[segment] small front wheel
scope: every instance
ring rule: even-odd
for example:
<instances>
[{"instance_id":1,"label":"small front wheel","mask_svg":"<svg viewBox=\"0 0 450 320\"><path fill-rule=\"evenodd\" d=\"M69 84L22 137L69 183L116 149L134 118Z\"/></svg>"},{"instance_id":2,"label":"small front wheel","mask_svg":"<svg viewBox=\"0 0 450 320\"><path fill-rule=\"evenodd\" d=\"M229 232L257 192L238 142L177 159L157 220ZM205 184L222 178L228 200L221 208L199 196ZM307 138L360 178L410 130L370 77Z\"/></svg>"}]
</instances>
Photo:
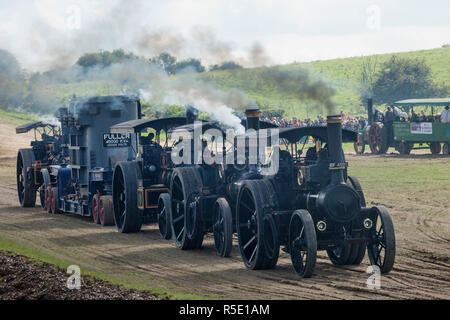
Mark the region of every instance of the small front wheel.
<instances>
[{"instance_id":1,"label":"small front wheel","mask_svg":"<svg viewBox=\"0 0 450 320\"><path fill-rule=\"evenodd\" d=\"M224 257L229 257L231 253L232 247L233 220L230 206L225 198L218 198L215 204L214 209L214 223L213 228L215 248L219 256Z\"/></svg>"},{"instance_id":2,"label":"small front wheel","mask_svg":"<svg viewBox=\"0 0 450 320\"><path fill-rule=\"evenodd\" d=\"M387 273L392 270L394 264L396 248L394 226L391 218L386 208L382 206L378 206L373 208L376 212L376 221L373 226L371 240L367 246L368 254L371 265L377 265L380 269L381 273Z\"/></svg>"},{"instance_id":3,"label":"small front wheel","mask_svg":"<svg viewBox=\"0 0 450 320\"><path fill-rule=\"evenodd\" d=\"M169 193L163 193L159 196L158 205L158 220L159 230L160 234L163 239L167 240L171 239L172 235L171 225L170 221L171 213L171 201Z\"/></svg>"},{"instance_id":4,"label":"small front wheel","mask_svg":"<svg viewBox=\"0 0 450 320\"><path fill-rule=\"evenodd\" d=\"M300 277L305 278L311 277L316 263L317 253L317 241L314 224L311 216L307 210L296 210L292 215L289 227L289 244L291 259L295 270Z\"/></svg>"}]
</instances>

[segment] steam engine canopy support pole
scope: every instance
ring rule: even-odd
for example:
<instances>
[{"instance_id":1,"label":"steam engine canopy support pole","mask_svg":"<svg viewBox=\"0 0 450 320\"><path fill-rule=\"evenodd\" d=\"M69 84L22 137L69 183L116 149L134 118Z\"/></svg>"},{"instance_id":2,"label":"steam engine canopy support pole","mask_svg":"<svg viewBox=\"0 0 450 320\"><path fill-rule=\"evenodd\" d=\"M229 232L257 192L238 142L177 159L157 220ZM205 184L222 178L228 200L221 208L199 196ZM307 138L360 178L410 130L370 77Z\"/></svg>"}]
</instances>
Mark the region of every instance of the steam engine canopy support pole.
<instances>
[{"instance_id":1,"label":"steam engine canopy support pole","mask_svg":"<svg viewBox=\"0 0 450 320\"><path fill-rule=\"evenodd\" d=\"M368 118L368 123L370 126L373 122L373 102L372 98L369 98L367 101Z\"/></svg>"},{"instance_id":2,"label":"steam engine canopy support pole","mask_svg":"<svg viewBox=\"0 0 450 320\"><path fill-rule=\"evenodd\" d=\"M345 169L346 164L343 156L342 143L342 128L341 119L340 115L335 115L331 116L327 116L327 128L328 142L329 158L330 162L329 167L332 171L331 176L331 184L339 184L344 183L343 169Z\"/></svg>"}]
</instances>

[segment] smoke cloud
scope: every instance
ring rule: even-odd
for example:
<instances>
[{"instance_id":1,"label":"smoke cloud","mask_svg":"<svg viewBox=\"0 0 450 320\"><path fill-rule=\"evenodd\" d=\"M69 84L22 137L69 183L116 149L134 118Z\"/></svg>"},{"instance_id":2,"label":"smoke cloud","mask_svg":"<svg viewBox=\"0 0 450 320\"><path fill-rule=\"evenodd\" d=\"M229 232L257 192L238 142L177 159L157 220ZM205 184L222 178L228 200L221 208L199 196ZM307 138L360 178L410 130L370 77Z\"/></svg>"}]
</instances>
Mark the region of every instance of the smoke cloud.
<instances>
[{"instance_id":1,"label":"smoke cloud","mask_svg":"<svg viewBox=\"0 0 450 320\"><path fill-rule=\"evenodd\" d=\"M332 100L332 99L336 92L334 88L324 81L319 79L313 79L309 72L304 69L290 69L282 70L279 68L268 68L263 71L261 76L266 79L270 79L277 87L278 91L294 97L300 101L305 100L305 99L317 102L325 107L329 115L333 115L336 114L336 107Z\"/></svg>"}]
</instances>

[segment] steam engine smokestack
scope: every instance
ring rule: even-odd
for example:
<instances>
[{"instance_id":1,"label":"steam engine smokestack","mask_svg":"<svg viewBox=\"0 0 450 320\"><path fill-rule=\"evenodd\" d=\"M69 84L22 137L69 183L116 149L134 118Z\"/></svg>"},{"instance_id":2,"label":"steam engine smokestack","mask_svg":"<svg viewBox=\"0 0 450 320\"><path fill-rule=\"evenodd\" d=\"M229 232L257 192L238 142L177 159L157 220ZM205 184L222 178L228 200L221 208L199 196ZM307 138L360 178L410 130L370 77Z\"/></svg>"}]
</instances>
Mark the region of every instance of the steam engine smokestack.
<instances>
[{"instance_id":1,"label":"steam engine smokestack","mask_svg":"<svg viewBox=\"0 0 450 320\"><path fill-rule=\"evenodd\" d=\"M368 98L370 99L367 99L367 103L368 117L368 122L370 126L373 122L373 102L372 98Z\"/></svg>"},{"instance_id":2,"label":"steam engine smokestack","mask_svg":"<svg viewBox=\"0 0 450 320\"><path fill-rule=\"evenodd\" d=\"M343 171L345 168L345 163L343 155L342 144L342 125L341 123L342 119L340 115L335 115L331 116L327 116L327 125L328 145L330 165L331 175L331 184L335 184L333 185L344 183L344 176Z\"/></svg>"},{"instance_id":3,"label":"steam engine smokestack","mask_svg":"<svg viewBox=\"0 0 450 320\"><path fill-rule=\"evenodd\" d=\"M193 124L198 118L198 110L194 107L190 105L185 105L186 115L186 119L187 124Z\"/></svg>"},{"instance_id":4,"label":"steam engine smokestack","mask_svg":"<svg viewBox=\"0 0 450 320\"><path fill-rule=\"evenodd\" d=\"M261 115L261 112L259 108L251 108L253 109L248 109L245 111L246 121L246 130L250 129L259 130L260 128L259 124L259 120Z\"/></svg>"}]
</instances>

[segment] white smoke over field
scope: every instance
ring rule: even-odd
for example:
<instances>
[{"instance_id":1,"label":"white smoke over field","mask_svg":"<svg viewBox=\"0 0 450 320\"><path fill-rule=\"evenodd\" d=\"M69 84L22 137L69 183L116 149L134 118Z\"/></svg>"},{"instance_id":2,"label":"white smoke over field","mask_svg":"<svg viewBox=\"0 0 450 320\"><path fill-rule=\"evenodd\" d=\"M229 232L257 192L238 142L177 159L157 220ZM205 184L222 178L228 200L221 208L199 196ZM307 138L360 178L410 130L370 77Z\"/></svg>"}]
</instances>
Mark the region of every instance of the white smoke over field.
<instances>
[{"instance_id":1,"label":"white smoke over field","mask_svg":"<svg viewBox=\"0 0 450 320\"><path fill-rule=\"evenodd\" d=\"M4 48L12 52L29 71L45 71L51 69L69 67L76 63L77 59L86 52L110 51L121 48L147 58L166 52L180 59L195 57L201 59L204 65L219 64L226 61L235 61L247 67L267 65L271 62L262 45L256 42L248 44L247 48L239 47L231 41L219 39L212 27L204 26L200 20L199 25L180 30L170 26L171 21L167 20L168 26L156 26L151 24L151 18L155 13L151 2L135 0L98 1L76 0L71 2L48 0L40 0L27 5L18 6L14 15L0 12L0 42Z\"/></svg>"},{"instance_id":2,"label":"white smoke over field","mask_svg":"<svg viewBox=\"0 0 450 320\"><path fill-rule=\"evenodd\" d=\"M34 2L33 6L23 7L19 14L8 22L13 26L15 21L20 21L20 28L27 30L19 35L14 34L0 25L0 38L2 45L15 54L22 63L33 71L58 70L40 77L32 89L45 106L41 110L51 110L58 102L51 96L45 96L42 89L49 83L77 83L101 80L107 80L115 89L107 94L126 93L128 88L131 92L140 92L144 100L155 109L165 105L193 105L213 118L240 131L240 119L233 114L233 110L242 110L257 103L235 88L224 92L212 84L199 80L192 70L179 71L176 77L170 77L159 67L149 62L148 58L166 52L180 59L189 58L200 58L203 65L234 61L246 67L257 67L271 64L272 60L267 54L265 48L257 42L249 42L246 49L239 48L231 41L219 39L211 27L198 26L183 30L175 30L169 27L156 27L149 24L148 17L152 9L150 2L134 0L118 0L109 2L105 5L97 1L75 0L72 12L67 13L68 5L57 1L43 0ZM311 83L308 75L299 71L295 74L273 71L269 71L261 73L262 80L269 80L285 94L293 93L299 99L312 99L331 107L330 98L334 92L322 82ZM132 59L106 66L102 65L88 68L83 68L75 64L78 58L87 52L110 51L120 48L146 58ZM60 13L56 16L48 14L49 8ZM78 8L83 15L78 21L76 16Z\"/></svg>"}]
</instances>

